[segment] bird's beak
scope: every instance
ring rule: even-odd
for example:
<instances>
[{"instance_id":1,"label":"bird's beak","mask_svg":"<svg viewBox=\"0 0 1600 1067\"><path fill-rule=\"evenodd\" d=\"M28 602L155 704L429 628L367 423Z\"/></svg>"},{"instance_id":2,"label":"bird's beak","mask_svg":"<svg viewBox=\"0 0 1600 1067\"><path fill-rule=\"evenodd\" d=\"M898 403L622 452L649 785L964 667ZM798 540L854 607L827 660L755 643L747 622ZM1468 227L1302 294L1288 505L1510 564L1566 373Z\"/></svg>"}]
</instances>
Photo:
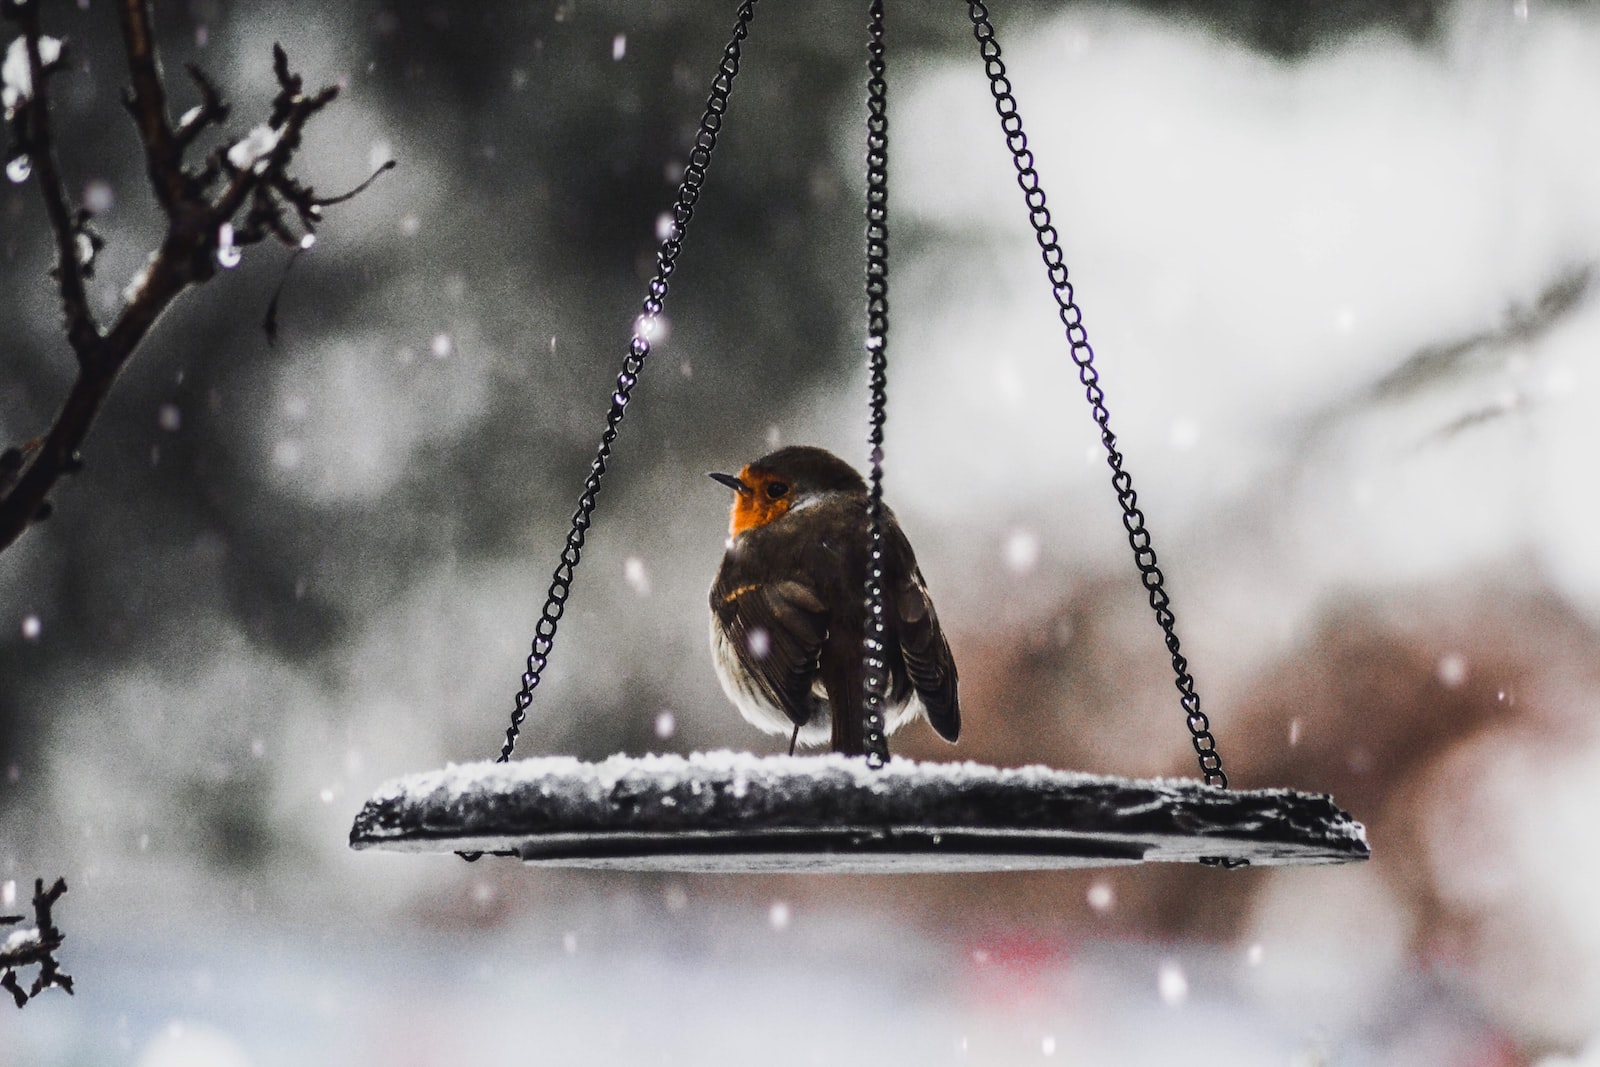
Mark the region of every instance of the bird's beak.
<instances>
[{"instance_id":1,"label":"bird's beak","mask_svg":"<svg viewBox=\"0 0 1600 1067\"><path fill-rule=\"evenodd\" d=\"M750 492L750 488L738 477L730 474L711 472L708 476L714 480L741 494L746 494Z\"/></svg>"}]
</instances>

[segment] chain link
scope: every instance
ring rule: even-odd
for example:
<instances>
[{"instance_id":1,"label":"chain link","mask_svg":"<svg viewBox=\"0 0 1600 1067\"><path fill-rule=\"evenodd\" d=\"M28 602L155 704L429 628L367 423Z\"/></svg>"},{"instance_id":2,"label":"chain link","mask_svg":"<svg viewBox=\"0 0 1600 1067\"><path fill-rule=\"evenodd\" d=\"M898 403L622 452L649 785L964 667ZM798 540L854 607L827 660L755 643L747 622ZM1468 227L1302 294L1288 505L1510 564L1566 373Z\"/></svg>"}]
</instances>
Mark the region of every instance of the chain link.
<instances>
[{"instance_id":1,"label":"chain link","mask_svg":"<svg viewBox=\"0 0 1600 1067\"><path fill-rule=\"evenodd\" d=\"M606 424L547 595L498 762L508 761L547 663L592 520L601 483L631 395L651 349L649 338L654 332L684 238L707 173L740 64L742 42L746 39L756 0L745 0L738 9L737 21L714 79L672 211L672 229L658 249L656 273L650 282L606 416Z\"/></svg>"},{"instance_id":2,"label":"chain link","mask_svg":"<svg viewBox=\"0 0 1600 1067\"><path fill-rule=\"evenodd\" d=\"M866 631L864 643L864 728L867 765L880 768L889 760L885 711L887 679L884 579L882 462L886 411L886 351L888 324L888 195L887 172L888 129L883 0L869 0L868 83L867 87L866 272L867 351L869 359L869 488L868 507L869 557L866 582Z\"/></svg>"},{"instance_id":3,"label":"chain link","mask_svg":"<svg viewBox=\"0 0 1600 1067\"><path fill-rule=\"evenodd\" d=\"M1192 742L1207 785L1227 788L1227 780L1207 716L1201 711L1199 698L1175 629L1176 622L1142 511L1112 429L1093 357L1059 241L1034 162L988 11L982 0L968 0L969 14L1001 125L1028 211L1078 373L1105 448L1115 490L1138 571L1165 639Z\"/></svg>"}]
</instances>

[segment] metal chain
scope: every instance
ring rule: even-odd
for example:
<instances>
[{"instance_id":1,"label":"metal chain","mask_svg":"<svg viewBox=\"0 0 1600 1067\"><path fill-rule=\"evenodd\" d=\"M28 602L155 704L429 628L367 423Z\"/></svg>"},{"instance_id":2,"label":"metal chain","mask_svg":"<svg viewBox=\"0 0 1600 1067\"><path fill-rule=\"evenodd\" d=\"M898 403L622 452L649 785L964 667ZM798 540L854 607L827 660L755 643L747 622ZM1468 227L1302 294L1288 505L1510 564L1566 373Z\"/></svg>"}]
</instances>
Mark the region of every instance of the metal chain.
<instances>
[{"instance_id":1,"label":"metal chain","mask_svg":"<svg viewBox=\"0 0 1600 1067\"><path fill-rule=\"evenodd\" d=\"M1112 430L1094 359L1058 239L1034 163L988 11L982 0L968 0L969 14L1001 124L1047 272L1058 311L1095 422L1099 427L1135 562L1165 640L1195 753L1207 784L1226 789L1227 781L1207 716L1203 712L1175 628L1176 623L1145 520Z\"/></svg>"},{"instance_id":2,"label":"metal chain","mask_svg":"<svg viewBox=\"0 0 1600 1067\"><path fill-rule=\"evenodd\" d=\"M700 194L740 63L742 42L746 39L756 0L745 0L738 9L737 21L714 80L672 211L673 223L669 235L662 241L657 256L658 268L650 283L611 401L601 439L547 595L498 762L508 762L550 654L594 512L601 483L620 424L651 347L649 337L653 334L684 238Z\"/></svg>"},{"instance_id":3,"label":"metal chain","mask_svg":"<svg viewBox=\"0 0 1600 1067\"><path fill-rule=\"evenodd\" d=\"M882 462L886 411L886 349L888 325L888 196L887 173L888 124L883 7L882 0L869 0L868 83L867 87L866 270L867 351L869 359L869 485L868 508L869 554L865 594L866 620L863 712L867 765L880 768L889 760L885 711L887 679L884 579Z\"/></svg>"}]
</instances>

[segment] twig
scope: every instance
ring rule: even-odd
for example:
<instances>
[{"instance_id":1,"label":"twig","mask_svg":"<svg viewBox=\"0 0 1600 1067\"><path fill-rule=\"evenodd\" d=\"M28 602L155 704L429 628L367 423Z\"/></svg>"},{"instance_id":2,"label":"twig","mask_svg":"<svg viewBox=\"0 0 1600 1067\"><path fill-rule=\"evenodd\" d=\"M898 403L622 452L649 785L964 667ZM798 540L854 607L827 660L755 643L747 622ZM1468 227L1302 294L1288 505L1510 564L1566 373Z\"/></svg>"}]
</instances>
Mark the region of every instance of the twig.
<instances>
[{"instance_id":1,"label":"twig","mask_svg":"<svg viewBox=\"0 0 1600 1067\"><path fill-rule=\"evenodd\" d=\"M398 164L393 160L388 160L375 169L373 173L356 187L345 193L325 198L317 198L313 199L313 205L318 207L331 206L347 202L365 191L384 173L392 169Z\"/></svg>"},{"instance_id":2,"label":"twig","mask_svg":"<svg viewBox=\"0 0 1600 1067\"><path fill-rule=\"evenodd\" d=\"M195 63L186 63L185 68L201 94L202 103L185 115L174 135L180 152L190 146L199 133L209 126L219 126L226 121L231 108L222 100L218 91L207 75Z\"/></svg>"},{"instance_id":3,"label":"twig","mask_svg":"<svg viewBox=\"0 0 1600 1067\"><path fill-rule=\"evenodd\" d=\"M181 151L166 114L165 91L155 50L152 10L148 0L122 0L119 11L132 85L123 101L135 120L146 157L147 171L158 201L170 218L174 219L188 192L182 171Z\"/></svg>"},{"instance_id":4,"label":"twig","mask_svg":"<svg viewBox=\"0 0 1600 1067\"><path fill-rule=\"evenodd\" d=\"M42 879L37 879L33 902L35 925L33 929L15 932L0 944L0 988L10 992L19 1008L24 1007L29 1000L52 987L63 988L69 995L74 992L73 979L62 971L54 953L64 944L65 934L54 925L52 910L55 903L68 890L64 879L59 878L47 892ZM38 966L38 973L30 987L25 990L17 976L18 968ZM0 917L0 925L9 925L22 921L20 916Z\"/></svg>"},{"instance_id":5,"label":"twig","mask_svg":"<svg viewBox=\"0 0 1600 1067\"><path fill-rule=\"evenodd\" d=\"M230 110L211 80L195 65L188 68L202 101L173 127L166 112L166 93L155 48L150 0L120 0L119 12L132 85L124 101L138 129L153 190L170 223L161 246L127 290L127 302L108 329L102 330L91 316L82 286L102 239L88 225L88 212L73 209L60 173L50 124L46 81L61 63L43 63L40 54L39 0L23 4L0 0L0 7L20 25L27 42L33 84L29 97L19 103L9 123L20 152L28 157L38 176L57 250L56 278L61 292L67 336L78 358L78 374L48 432L29 447L0 451L0 552L51 511L47 497L60 478L81 468L78 452L118 373L158 319L180 293L215 276L222 237L236 249L272 236L296 248L306 244L285 226L283 207L291 207L308 233L322 220L321 208L349 197L322 199L288 173L307 122L337 97L336 86L307 95L281 47L274 44L273 67L279 86L267 123L236 144L211 153L197 171L184 166L184 152L205 128L223 124ZM209 191L223 178L214 198Z\"/></svg>"},{"instance_id":6,"label":"twig","mask_svg":"<svg viewBox=\"0 0 1600 1067\"><path fill-rule=\"evenodd\" d=\"M88 257L79 258L79 225L61 177L50 124L48 78L60 68L64 55L48 66L42 59L40 45L41 31L38 4L29 3L14 9L26 44L32 85L30 98L21 106L15 123L21 130L22 149L28 153L43 197L46 213L56 238L57 252L56 278L60 292L68 339L82 365L97 341L100 333L88 306L83 281L83 268Z\"/></svg>"}]
</instances>

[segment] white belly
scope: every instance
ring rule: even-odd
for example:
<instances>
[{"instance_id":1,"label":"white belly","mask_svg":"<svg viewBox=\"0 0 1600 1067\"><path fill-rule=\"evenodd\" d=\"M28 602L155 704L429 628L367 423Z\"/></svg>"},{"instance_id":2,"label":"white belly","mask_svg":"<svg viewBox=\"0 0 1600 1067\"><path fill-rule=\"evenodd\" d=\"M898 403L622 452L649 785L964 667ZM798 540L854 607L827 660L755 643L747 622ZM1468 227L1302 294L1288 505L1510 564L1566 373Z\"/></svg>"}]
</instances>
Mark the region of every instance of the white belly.
<instances>
[{"instance_id":1,"label":"white belly","mask_svg":"<svg viewBox=\"0 0 1600 1067\"><path fill-rule=\"evenodd\" d=\"M724 692L746 721L766 733L789 737L794 729L794 723L782 709L770 702L739 664L734 650L714 615L710 621L710 642L717 675ZM817 698L811 717L800 729L798 740L801 745L816 746L829 743L832 735L831 713L821 682L813 682L812 692ZM926 712L915 691L911 690L908 699L902 705L889 707L888 729L891 734Z\"/></svg>"}]
</instances>

